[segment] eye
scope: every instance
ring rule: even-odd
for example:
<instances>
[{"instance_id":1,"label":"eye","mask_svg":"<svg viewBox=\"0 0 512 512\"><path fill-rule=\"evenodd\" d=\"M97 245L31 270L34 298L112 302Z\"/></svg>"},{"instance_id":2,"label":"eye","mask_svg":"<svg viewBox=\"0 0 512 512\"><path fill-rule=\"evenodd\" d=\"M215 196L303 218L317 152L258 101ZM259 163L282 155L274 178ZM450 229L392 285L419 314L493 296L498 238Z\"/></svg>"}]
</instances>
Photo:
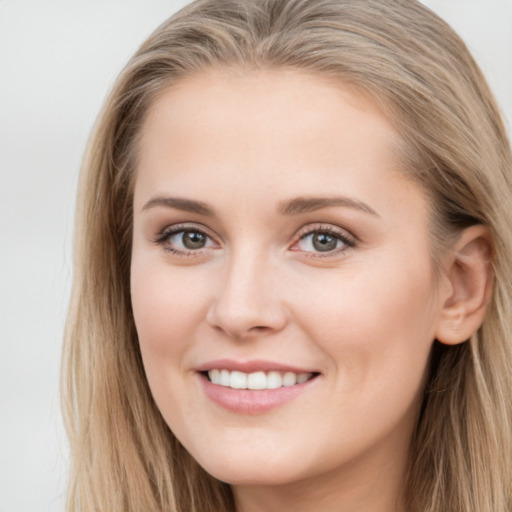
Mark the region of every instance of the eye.
<instances>
[{"instance_id":1,"label":"eye","mask_svg":"<svg viewBox=\"0 0 512 512\"><path fill-rule=\"evenodd\" d=\"M165 249L173 253L181 255L190 255L195 252L199 252L203 249L214 248L216 245L212 238L203 231L197 228L180 226L172 226L163 230L155 241L157 243L164 246Z\"/></svg>"},{"instance_id":2,"label":"eye","mask_svg":"<svg viewBox=\"0 0 512 512\"><path fill-rule=\"evenodd\" d=\"M168 242L172 245L177 248L183 249L194 250L204 248L207 244L209 240L207 236L203 233L199 231L187 230L176 233L168 238Z\"/></svg>"},{"instance_id":3,"label":"eye","mask_svg":"<svg viewBox=\"0 0 512 512\"><path fill-rule=\"evenodd\" d=\"M307 232L301 235L298 241L292 248L292 250L300 251L310 253L322 253L326 254L340 252L355 246L355 241L353 237L347 233L341 231L332 227L320 227L313 229L309 228Z\"/></svg>"}]
</instances>

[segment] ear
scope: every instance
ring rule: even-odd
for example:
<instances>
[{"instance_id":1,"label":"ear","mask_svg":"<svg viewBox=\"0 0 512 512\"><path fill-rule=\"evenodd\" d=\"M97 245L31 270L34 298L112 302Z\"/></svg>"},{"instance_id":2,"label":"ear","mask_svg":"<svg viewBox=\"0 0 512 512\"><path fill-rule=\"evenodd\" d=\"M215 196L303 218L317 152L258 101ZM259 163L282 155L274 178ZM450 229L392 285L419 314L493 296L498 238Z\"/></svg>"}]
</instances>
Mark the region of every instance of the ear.
<instances>
[{"instance_id":1,"label":"ear","mask_svg":"<svg viewBox=\"0 0 512 512\"><path fill-rule=\"evenodd\" d=\"M492 246L490 232L485 226L475 225L464 230L452 249L448 258L445 274L448 284L441 300L444 302L436 331L436 339L442 343L452 345L464 342L480 327L483 321L491 294L493 277L492 260Z\"/></svg>"}]
</instances>

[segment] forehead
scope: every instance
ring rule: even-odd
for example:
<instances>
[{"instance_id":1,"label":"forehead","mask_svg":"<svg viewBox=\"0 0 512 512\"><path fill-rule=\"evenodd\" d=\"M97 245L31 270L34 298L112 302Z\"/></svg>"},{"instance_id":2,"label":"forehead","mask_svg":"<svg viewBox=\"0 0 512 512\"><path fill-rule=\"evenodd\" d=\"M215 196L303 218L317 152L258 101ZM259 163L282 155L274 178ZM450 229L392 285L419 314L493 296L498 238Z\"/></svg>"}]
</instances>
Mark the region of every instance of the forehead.
<instances>
[{"instance_id":1,"label":"forehead","mask_svg":"<svg viewBox=\"0 0 512 512\"><path fill-rule=\"evenodd\" d=\"M322 123L325 127L324 135L336 135L327 133L336 117L341 113L339 107L342 103L350 107L344 109L343 116L352 115L344 124L351 122L353 127L364 121L366 133L371 128L375 135L379 134L391 143L399 138L390 121L368 93L352 85L336 82L331 79L296 69L277 69L243 70L227 68L212 68L180 80L160 93L149 108L142 131L169 125L170 116L175 117L179 135L189 131L208 130L214 125L228 135L231 126L233 133L240 123L249 122L250 136L257 136L257 128L267 140L271 134L268 130L271 126L277 129L290 128L289 123L300 122L294 126L295 130L314 124L317 131ZM346 137L348 133L339 132L340 137ZM236 131L239 136L245 133ZM337 130L343 126L338 123Z\"/></svg>"},{"instance_id":2,"label":"forehead","mask_svg":"<svg viewBox=\"0 0 512 512\"><path fill-rule=\"evenodd\" d=\"M149 109L142 130L139 146L139 159L138 172L163 167L173 167L173 173L179 173L185 165L188 173L200 166L214 173L216 165L229 165L238 169L238 174L248 176L253 167L271 170L273 179L277 180L291 164L299 180L302 169L320 165L325 168L334 168L339 176L340 165L348 170L366 160L369 167L375 166L377 160L381 163L388 162L391 170L399 167L398 149L400 139L392 125L369 96L323 78L295 70L257 70L244 72L232 70L211 70L182 80L162 92Z\"/></svg>"}]
</instances>

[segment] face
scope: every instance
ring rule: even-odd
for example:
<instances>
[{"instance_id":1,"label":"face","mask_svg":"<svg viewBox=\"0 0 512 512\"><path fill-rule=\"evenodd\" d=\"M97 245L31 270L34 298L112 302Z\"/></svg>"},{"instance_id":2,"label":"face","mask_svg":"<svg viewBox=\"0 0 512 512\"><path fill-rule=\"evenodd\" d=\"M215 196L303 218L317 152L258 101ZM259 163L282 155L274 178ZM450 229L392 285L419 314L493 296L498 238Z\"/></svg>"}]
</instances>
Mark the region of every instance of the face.
<instances>
[{"instance_id":1,"label":"face","mask_svg":"<svg viewBox=\"0 0 512 512\"><path fill-rule=\"evenodd\" d=\"M440 307L433 276L427 202L421 190L401 173L396 148L399 139L392 126L369 99L349 89L300 72L280 70L245 73L214 71L185 79L162 94L151 107L142 130L134 197L134 221L131 281L133 309L145 370L155 401L172 431L198 462L215 477L233 484L283 484L352 471L401 471L417 410Z\"/></svg>"}]
</instances>

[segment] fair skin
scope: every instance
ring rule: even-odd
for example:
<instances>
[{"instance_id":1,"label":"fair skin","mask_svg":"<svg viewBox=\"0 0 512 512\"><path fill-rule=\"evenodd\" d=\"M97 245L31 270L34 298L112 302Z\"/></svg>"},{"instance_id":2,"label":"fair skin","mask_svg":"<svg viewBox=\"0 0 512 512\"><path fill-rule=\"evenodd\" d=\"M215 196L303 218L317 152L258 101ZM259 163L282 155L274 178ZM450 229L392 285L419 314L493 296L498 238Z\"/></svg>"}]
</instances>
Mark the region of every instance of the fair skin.
<instances>
[{"instance_id":1,"label":"fair skin","mask_svg":"<svg viewBox=\"0 0 512 512\"><path fill-rule=\"evenodd\" d=\"M470 258L484 247L485 232L469 229L445 259L446 269L438 282L434 278L427 200L419 187L401 173L396 149L399 138L389 121L367 97L299 71L211 71L189 77L162 93L151 107L142 129L134 196L134 224L131 281L132 304L144 365L153 396L167 424L195 459L212 475L232 485L239 512L279 511L396 512L405 510L401 501L409 443L420 403L431 346L436 337L449 344L463 341L480 321L488 292L483 270L485 258ZM305 382L267 390L231 389L232 383L211 383L207 370L263 375L291 373ZM469 272L453 264L460 251L482 271Z\"/></svg>"}]
</instances>

